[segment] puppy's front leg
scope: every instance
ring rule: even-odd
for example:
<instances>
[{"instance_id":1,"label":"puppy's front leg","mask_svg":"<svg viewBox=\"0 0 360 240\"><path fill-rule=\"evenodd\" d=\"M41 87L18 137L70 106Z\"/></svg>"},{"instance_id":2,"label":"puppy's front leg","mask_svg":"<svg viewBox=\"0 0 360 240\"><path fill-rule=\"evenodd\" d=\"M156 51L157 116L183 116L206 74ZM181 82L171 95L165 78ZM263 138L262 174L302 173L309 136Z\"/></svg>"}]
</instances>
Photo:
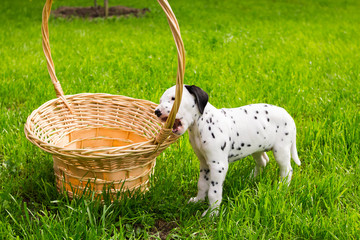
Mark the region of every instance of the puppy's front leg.
<instances>
[{"instance_id":1,"label":"puppy's front leg","mask_svg":"<svg viewBox=\"0 0 360 240\"><path fill-rule=\"evenodd\" d=\"M190 198L189 203L192 202L204 201L209 188L209 186L210 172L209 167L205 160L201 157L199 157L200 163L200 171L198 183L198 192L196 197L194 197Z\"/></svg>"},{"instance_id":2,"label":"puppy's front leg","mask_svg":"<svg viewBox=\"0 0 360 240\"><path fill-rule=\"evenodd\" d=\"M208 211L211 211L211 215L218 215L219 207L221 203L222 199L223 183L225 179L227 171L228 171L228 158L225 156L221 156L223 157L215 158L211 157L207 162L209 166L210 173L209 186L208 196L209 202L209 209L204 212L203 215L204 216L206 215Z\"/></svg>"}]
</instances>

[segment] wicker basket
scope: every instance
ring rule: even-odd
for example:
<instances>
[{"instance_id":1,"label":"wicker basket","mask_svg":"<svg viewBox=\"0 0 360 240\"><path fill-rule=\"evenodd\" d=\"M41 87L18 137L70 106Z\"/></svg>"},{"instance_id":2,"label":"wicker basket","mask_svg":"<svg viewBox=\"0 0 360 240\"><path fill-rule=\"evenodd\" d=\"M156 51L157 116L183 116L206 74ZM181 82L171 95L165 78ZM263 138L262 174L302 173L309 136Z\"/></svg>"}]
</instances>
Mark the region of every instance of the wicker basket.
<instances>
[{"instance_id":1,"label":"wicker basket","mask_svg":"<svg viewBox=\"0 0 360 240\"><path fill-rule=\"evenodd\" d=\"M181 101L185 64L185 52L177 21L167 1L163 0L157 0L165 13L176 44L178 56L178 66L176 82L176 94L174 106L165 124L161 123L154 113L156 104L149 101L122 96L99 93L84 93L73 95L64 95L60 83L56 77L54 65L52 60L49 42L48 21L51 9L52 0L47 0L43 10L42 32L43 48L47 63L48 70L58 98L46 102L30 114L25 125L25 133L28 140L43 150L52 153L57 186L59 191L67 191L70 197L83 194L86 189L91 189L97 194L110 187L113 193L120 191L140 189L147 190L149 178L155 166L156 157L172 143L177 140L177 136L172 133L172 127Z\"/></svg>"}]
</instances>

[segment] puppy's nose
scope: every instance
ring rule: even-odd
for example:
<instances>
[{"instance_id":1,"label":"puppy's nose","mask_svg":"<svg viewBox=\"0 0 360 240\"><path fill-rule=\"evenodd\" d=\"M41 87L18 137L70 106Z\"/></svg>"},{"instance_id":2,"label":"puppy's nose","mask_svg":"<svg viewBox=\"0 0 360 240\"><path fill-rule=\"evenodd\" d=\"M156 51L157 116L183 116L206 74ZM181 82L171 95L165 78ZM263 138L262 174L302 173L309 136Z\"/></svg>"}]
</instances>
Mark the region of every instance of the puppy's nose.
<instances>
[{"instance_id":1,"label":"puppy's nose","mask_svg":"<svg viewBox=\"0 0 360 240\"><path fill-rule=\"evenodd\" d=\"M161 111L158 109L156 109L155 112L156 116L159 117L162 115Z\"/></svg>"}]
</instances>

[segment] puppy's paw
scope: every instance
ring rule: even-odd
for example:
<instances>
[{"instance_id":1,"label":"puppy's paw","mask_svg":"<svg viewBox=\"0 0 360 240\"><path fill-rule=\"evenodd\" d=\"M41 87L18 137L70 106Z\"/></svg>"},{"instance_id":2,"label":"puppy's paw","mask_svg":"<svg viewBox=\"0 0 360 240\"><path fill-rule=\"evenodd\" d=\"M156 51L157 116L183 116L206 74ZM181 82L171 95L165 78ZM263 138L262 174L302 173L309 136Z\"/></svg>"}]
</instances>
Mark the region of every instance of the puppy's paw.
<instances>
[{"instance_id":1,"label":"puppy's paw","mask_svg":"<svg viewBox=\"0 0 360 240\"><path fill-rule=\"evenodd\" d=\"M265 165L269 162L269 158L266 152L263 152L261 157L263 161L264 163L265 161Z\"/></svg>"},{"instance_id":2,"label":"puppy's paw","mask_svg":"<svg viewBox=\"0 0 360 240\"><path fill-rule=\"evenodd\" d=\"M191 203L196 203L200 201L204 201L205 200L197 197L193 197L189 199L188 204Z\"/></svg>"},{"instance_id":3,"label":"puppy's paw","mask_svg":"<svg viewBox=\"0 0 360 240\"><path fill-rule=\"evenodd\" d=\"M204 216L209 215L209 217L217 217L219 215L219 211L218 208L212 209L210 208L206 210L202 215L202 217L206 217Z\"/></svg>"}]
</instances>

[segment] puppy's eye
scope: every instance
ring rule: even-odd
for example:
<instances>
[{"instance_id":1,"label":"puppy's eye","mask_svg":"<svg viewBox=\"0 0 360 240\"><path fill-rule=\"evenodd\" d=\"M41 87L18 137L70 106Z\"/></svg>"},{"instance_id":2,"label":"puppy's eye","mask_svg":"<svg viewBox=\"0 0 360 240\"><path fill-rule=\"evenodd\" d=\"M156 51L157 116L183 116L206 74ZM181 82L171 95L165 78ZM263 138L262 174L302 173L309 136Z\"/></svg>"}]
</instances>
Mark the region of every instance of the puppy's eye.
<instances>
[{"instance_id":1,"label":"puppy's eye","mask_svg":"<svg viewBox=\"0 0 360 240\"><path fill-rule=\"evenodd\" d=\"M174 101L175 99L175 97L172 97L171 100Z\"/></svg>"}]
</instances>

